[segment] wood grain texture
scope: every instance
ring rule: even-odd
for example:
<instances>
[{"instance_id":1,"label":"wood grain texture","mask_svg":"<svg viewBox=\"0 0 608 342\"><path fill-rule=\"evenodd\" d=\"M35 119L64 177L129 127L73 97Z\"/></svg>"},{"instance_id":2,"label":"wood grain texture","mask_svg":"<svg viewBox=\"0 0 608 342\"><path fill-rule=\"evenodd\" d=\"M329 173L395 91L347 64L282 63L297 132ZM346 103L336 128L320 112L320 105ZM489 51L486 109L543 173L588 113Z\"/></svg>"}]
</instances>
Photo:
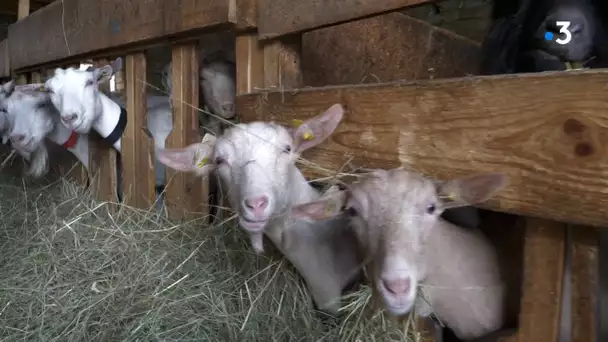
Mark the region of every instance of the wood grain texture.
<instances>
[{"instance_id":1,"label":"wood grain texture","mask_svg":"<svg viewBox=\"0 0 608 342\"><path fill-rule=\"evenodd\" d=\"M558 341L562 292L566 242L566 224L542 219L525 218L524 257L523 294L522 293L518 338L519 342L537 341L552 342Z\"/></svg>"},{"instance_id":2,"label":"wood grain texture","mask_svg":"<svg viewBox=\"0 0 608 342\"><path fill-rule=\"evenodd\" d=\"M236 15L236 22L235 27L238 31L242 31L256 28L257 24L258 8L257 9L258 1L256 0L235 0L236 8L235 7Z\"/></svg>"},{"instance_id":3,"label":"wood grain texture","mask_svg":"<svg viewBox=\"0 0 608 342\"><path fill-rule=\"evenodd\" d=\"M604 210L608 202L608 159L605 148L608 144L608 127L606 87L608 83L608 72L604 71L571 72L461 78L448 80L301 89L290 91L268 91L238 96L237 109L243 121L268 120L289 123L293 118L304 119L317 115L336 102L346 107L345 117L331 137L313 150L306 152L303 157L330 170L338 170L351 158L352 167L378 168L407 167L439 179L445 179L472 173L502 171L509 176L509 185L481 207L520 215L550 218L558 221L597 226L608 225L608 212ZM329 174L306 167L304 171L309 177Z\"/></svg>"},{"instance_id":4,"label":"wood grain texture","mask_svg":"<svg viewBox=\"0 0 608 342\"><path fill-rule=\"evenodd\" d=\"M9 26L10 55L17 63L12 66L17 69L97 52L102 52L108 56L110 48L115 51L122 50L133 44L144 44L161 40L169 35L185 34L189 31L229 24L229 0L176 0L170 1L154 0L64 0L55 2L24 19Z\"/></svg>"},{"instance_id":5,"label":"wood grain texture","mask_svg":"<svg viewBox=\"0 0 608 342\"><path fill-rule=\"evenodd\" d=\"M128 121L127 126L122 138L122 151L121 156L123 171L123 199L126 204L139 208L148 208L154 203L155 197L154 154L153 144L144 130L147 126L146 119L146 59L143 53L126 55L126 88Z\"/></svg>"},{"instance_id":6,"label":"wood grain texture","mask_svg":"<svg viewBox=\"0 0 608 342\"><path fill-rule=\"evenodd\" d=\"M8 39L5 39L0 42L0 77L10 77L11 75L11 71L9 53Z\"/></svg>"},{"instance_id":7,"label":"wood grain texture","mask_svg":"<svg viewBox=\"0 0 608 342\"><path fill-rule=\"evenodd\" d=\"M337 0L333 1L317 0L258 0L258 31L261 39L273 38L289 34L307 31L375 15L432 2L432 0L386 0L382 1L364 0Z\"/></svg>"},{"instance_id":8,"label":"wood grain texture","mask_svg":"<svg viewBox=\"0 0 608 342\"><path fill-rule=\"evenodd\" d=\"M480 44L401 13L396 12L375 17L342 24L308 32L302 35L302 66L305 85L310 86L388 82L400 80L418 80L460 77L478 73Z\"/></svg>"},{"instance_id":9,"label":"wood grain texture","mask_svg":"<svg viewBox=\"0 0 608 342\"><path fill-rule=\"evenodd\" d=\"M118 182L117 167L117 152L114 148L103 141L100 135L93 131L89 134L90 154L90 177L93 191L96 198L100 201L105 201L109 202L108 207L112 213L117 209L115 203L119 202L117 191ZM110 90L110 86L109 81L99 84L99 90L109 96ZM103 59L92 63L97 67L109 64L107 59Z\"/></svg>"},{"instance_id":10,"label":"wood grain texture","mask_svg":"<svg viewBox=\"0 0 608 342\"><path fill-rule=\"evenodd\" d=\"M598 256L599 244L599 230L588 227L573 227L572 236L572 342L583 342L594 341L596 337L596 315L598 307L599 275L599 260Z\"/></svg>"},{"instance_id":11,"label":"wood grain texture","mask_svg":"<svg viewBox=\"0 0 608 342\"><path fill-rule=\"evenodd\" d=\"M267 42L263 42L264 60L264 84L265 88L289 89L293 89L302 85L301 54L301 36L296 36L285 37Z\"/></svg>"},{"instance_id":12,"label":"wood grain texture","mask_svg":"<svg viewBox=\"0 0 608 342\"><path fill-rule=\"evenodd\" d=\"M263 47L260 43L255 32L236 36L236 46L235 50L236 54L236 82L237 94L241 94L260 90L264 88L264 52Z\"/></svg>"},{"instance_id":13,"label":"wood grain texture","mask_svg":"<svg viewBox=\"0 0 608 342\"><path fill-rule=\"evenodd\" d=\"M202 141L198 129L199 85L199 57L197 45L193 44L177 45L172 47L172 76L173 129L167 140L167 148L181 148L193 143ZM166 167L166 192L165 201L170 217L177 219L183 218L192 219L206 216L208 212L208 201L209 183L208 178L202 178L190 173L179 172Z\"/></svg>"}]
</instances>

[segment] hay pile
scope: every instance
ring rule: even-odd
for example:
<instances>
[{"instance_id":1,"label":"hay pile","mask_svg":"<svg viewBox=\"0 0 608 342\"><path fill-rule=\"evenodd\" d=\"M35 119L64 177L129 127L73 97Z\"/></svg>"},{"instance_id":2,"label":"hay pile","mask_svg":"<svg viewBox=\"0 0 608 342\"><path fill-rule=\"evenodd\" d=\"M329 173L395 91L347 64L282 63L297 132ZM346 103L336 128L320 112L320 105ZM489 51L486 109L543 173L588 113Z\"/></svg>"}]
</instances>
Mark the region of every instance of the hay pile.
<instances>
[{"instance_id":1,"label":"hay pile","mask_svg":"<svg viewBox=\"0 0 608 342\"><path fill-rule=\"evenodd\" d=\"M319 313L307 308L308 296L301 280L281 259L255 256L244 235L232 221L221 226L203 227L195 222L177 226L157 214L125 207L113 216L108 215L106 204L96 202L83 190L68 182L60 180L50 185L25 184L23 179L2 172L0 174L0 334L2 340L73 341L367 341L380 340L405 341L407 328L378 314L367 320L360 319L362 308L371 291L367 288L352 296L341 320L322 320Z\"/></svg>"}]
</instances>

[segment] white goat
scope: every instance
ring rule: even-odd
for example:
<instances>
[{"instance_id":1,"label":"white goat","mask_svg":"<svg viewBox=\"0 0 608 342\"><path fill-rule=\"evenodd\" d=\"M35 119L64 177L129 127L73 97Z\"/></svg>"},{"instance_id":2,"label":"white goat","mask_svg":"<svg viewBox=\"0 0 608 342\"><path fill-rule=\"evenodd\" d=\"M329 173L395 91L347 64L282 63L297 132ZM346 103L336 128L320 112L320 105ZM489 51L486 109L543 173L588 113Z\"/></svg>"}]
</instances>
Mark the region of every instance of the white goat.
<instances>
[{"instance_id":1,"label":"white goat","mask_svg":"<svg viewBox=\"0 0 608 342\"><path fill-rule=\"evenodd\" d=\"M26 85L13 91L5 101L7 112L12 119L12 127L10 133L10 139L13 146L17 151L24 151L31 154L30 169L28 173L35 177L41 176L48 171L48 152L43 139L47 138L52 142L64 147L77 157L87 170L89 169L89 144L87 135L82 135L69 130L60 123L59 115L46 93L26 89L31 85Z\"/></svg>"},{"instance_id":2,"label":"white goat","mask_svg":"<svg viewBox=\"0 0 608 342\"><path fill-rule=\"evenodd\" d=\"M503 326L504 289L499 273L497 259L493 247L478 230L461 228L441 219L440 215L445 209L471 205L485 201L506 184L506 177L501 174L487 174L472 176L444 182L435 182L418 174L401 169L376 170L343 191L339 191L312 202L293 207L292 213L295 217L315 222L333 218L348 212L359 242L370 261L372 280L388 311L395 315L405 315L415 306L417 315L427 316L433 313L461 339L473 339L496 331ZM415 294L420 283L426 300Z\"/></svg>"},{"instance_id":3,"label":"white goat","mask_svg":"<svg viewBox=\"0 0 608 342\"><path fill-rule=\"evenodd\" d=\"M158 151L158 159L167 166L179 171L192 172L204 177L215 169L222 184L228 188L228 199L232 207L238 213L240 225L250 235L253 248L258 253L263 252L263 233L269 238L302 275L318 308L336 313L342 289L357 275L360 269L360 260L357 256L354 236L344 216L331 221L315 224L293 219L288 213L292 205L317 199L320 195L306 180L295 164L300 153L319 144L333 132L344 114L341 105L334 105L321 115L308 120L294 130L282 126L275 123L255 122L237 125L228 129L213 142L196 143L181 149L166 149Z\"/></svg>"},{"instance_id":4,"label":"white goat","mask_svg":"<svg viewBox=\"0 0 608 342\"><path fill-rule=\"evenodd\" d=\"M64 69L56 68L53 77L49 78L44 85L44 89L48 94L53 104L59 111L62 124L68 128L82 134L87 134L92 128L96 131L119 152L121 151L121 139L126 123L126 114L124 98L116 97L110 98L98 90L98 84L108 80L116 71L122 69L122 58L118 58L110 65L82 70L71 68ZM168 137L173 128L172 113L169 103L169 98L165 96L147 96L147 127L154 140L155 149L164 148ZM164 186L165 168L161 163L155 162L155 178L157 189Z\"/></svg>"}]
</instances>

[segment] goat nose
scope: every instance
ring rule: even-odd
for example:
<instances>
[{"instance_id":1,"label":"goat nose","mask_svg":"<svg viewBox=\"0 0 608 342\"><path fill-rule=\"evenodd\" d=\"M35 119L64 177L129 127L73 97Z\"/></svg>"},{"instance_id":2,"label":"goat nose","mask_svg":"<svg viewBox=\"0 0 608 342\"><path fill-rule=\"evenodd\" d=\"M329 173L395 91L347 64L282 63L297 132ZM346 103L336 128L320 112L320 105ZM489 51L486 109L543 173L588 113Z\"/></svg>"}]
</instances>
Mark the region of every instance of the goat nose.
<instances>
[{"instance_id":1,"label":"goat nose","mask_svg":"<svg viewBox=\"0 0 608 342\"><path fill-rule=\"evenodd\" d=\"M408 276L408 278L404 278L389 280L384 279L383 282L384 286L387 290L393 294L398 295L407 293L409 291L411 284L411 280Z\"/></svg>"},{"instance_id":2,"label":"goat nose","mask_svg":"<svg viewBox=\"0 0 608 342\"><path fill-rule=\"evenodd\" d=\"M62 116L63 121L67 123L69 123L73 121L77 118L77 115L75 114L69 114L71 115L66 115Z\"/></svg>"},{"instance_id":3,"label":"goat nose","mask_svg":"<svg viewBox=\"0 0 608 342\"><path fill-rule=\"evenodd\" d=\"M22 142L25 138L26 137L22 134L15 134L10 136L10 139L15 142Z\"/></svg>"},{"instance_id":4,"label":"goat nose","mask_svg":"<svg viewBox=\"0 0 608 342\"><path fill-rule=\"evenodd\" d=\"M250 209L255 211L265 209L268 203L268 197L266 196L256 196L258 197L254 197L246 198L244 201L246 208Z\"/></svg>"}]
</instances>

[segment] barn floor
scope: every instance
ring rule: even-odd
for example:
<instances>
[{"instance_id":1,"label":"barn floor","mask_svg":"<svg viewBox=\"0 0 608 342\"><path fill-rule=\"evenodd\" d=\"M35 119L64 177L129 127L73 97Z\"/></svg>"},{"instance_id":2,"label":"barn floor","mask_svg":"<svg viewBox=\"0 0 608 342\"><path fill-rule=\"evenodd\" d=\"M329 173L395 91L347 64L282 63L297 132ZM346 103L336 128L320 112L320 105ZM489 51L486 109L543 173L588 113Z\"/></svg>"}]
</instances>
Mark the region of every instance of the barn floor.
<instances>
[{"instance_id":1,"label":"barn floor","mask_svg":"<svg viewBox=\"0 0 608 342\"><path fill-rule=\"evenodd\" d=\"M361 319L361 304L369 295L369 289L365 288L353 296L342 321L333 321L306 307L307 296L300 280L281 258L256 257L239 229L231 222L218 226L202 227L195 222L176 226L157 214L125 207L110 217L104 204L94 201L85 190L52 174L44 181L29 181L22 178L18 165L23 163L16 159L15 166L0 169L0 335L3 340L126 341L255 341L382 340L405 341L405 326L375 314L372 319Z\"/></svg>"}]
</instances>

